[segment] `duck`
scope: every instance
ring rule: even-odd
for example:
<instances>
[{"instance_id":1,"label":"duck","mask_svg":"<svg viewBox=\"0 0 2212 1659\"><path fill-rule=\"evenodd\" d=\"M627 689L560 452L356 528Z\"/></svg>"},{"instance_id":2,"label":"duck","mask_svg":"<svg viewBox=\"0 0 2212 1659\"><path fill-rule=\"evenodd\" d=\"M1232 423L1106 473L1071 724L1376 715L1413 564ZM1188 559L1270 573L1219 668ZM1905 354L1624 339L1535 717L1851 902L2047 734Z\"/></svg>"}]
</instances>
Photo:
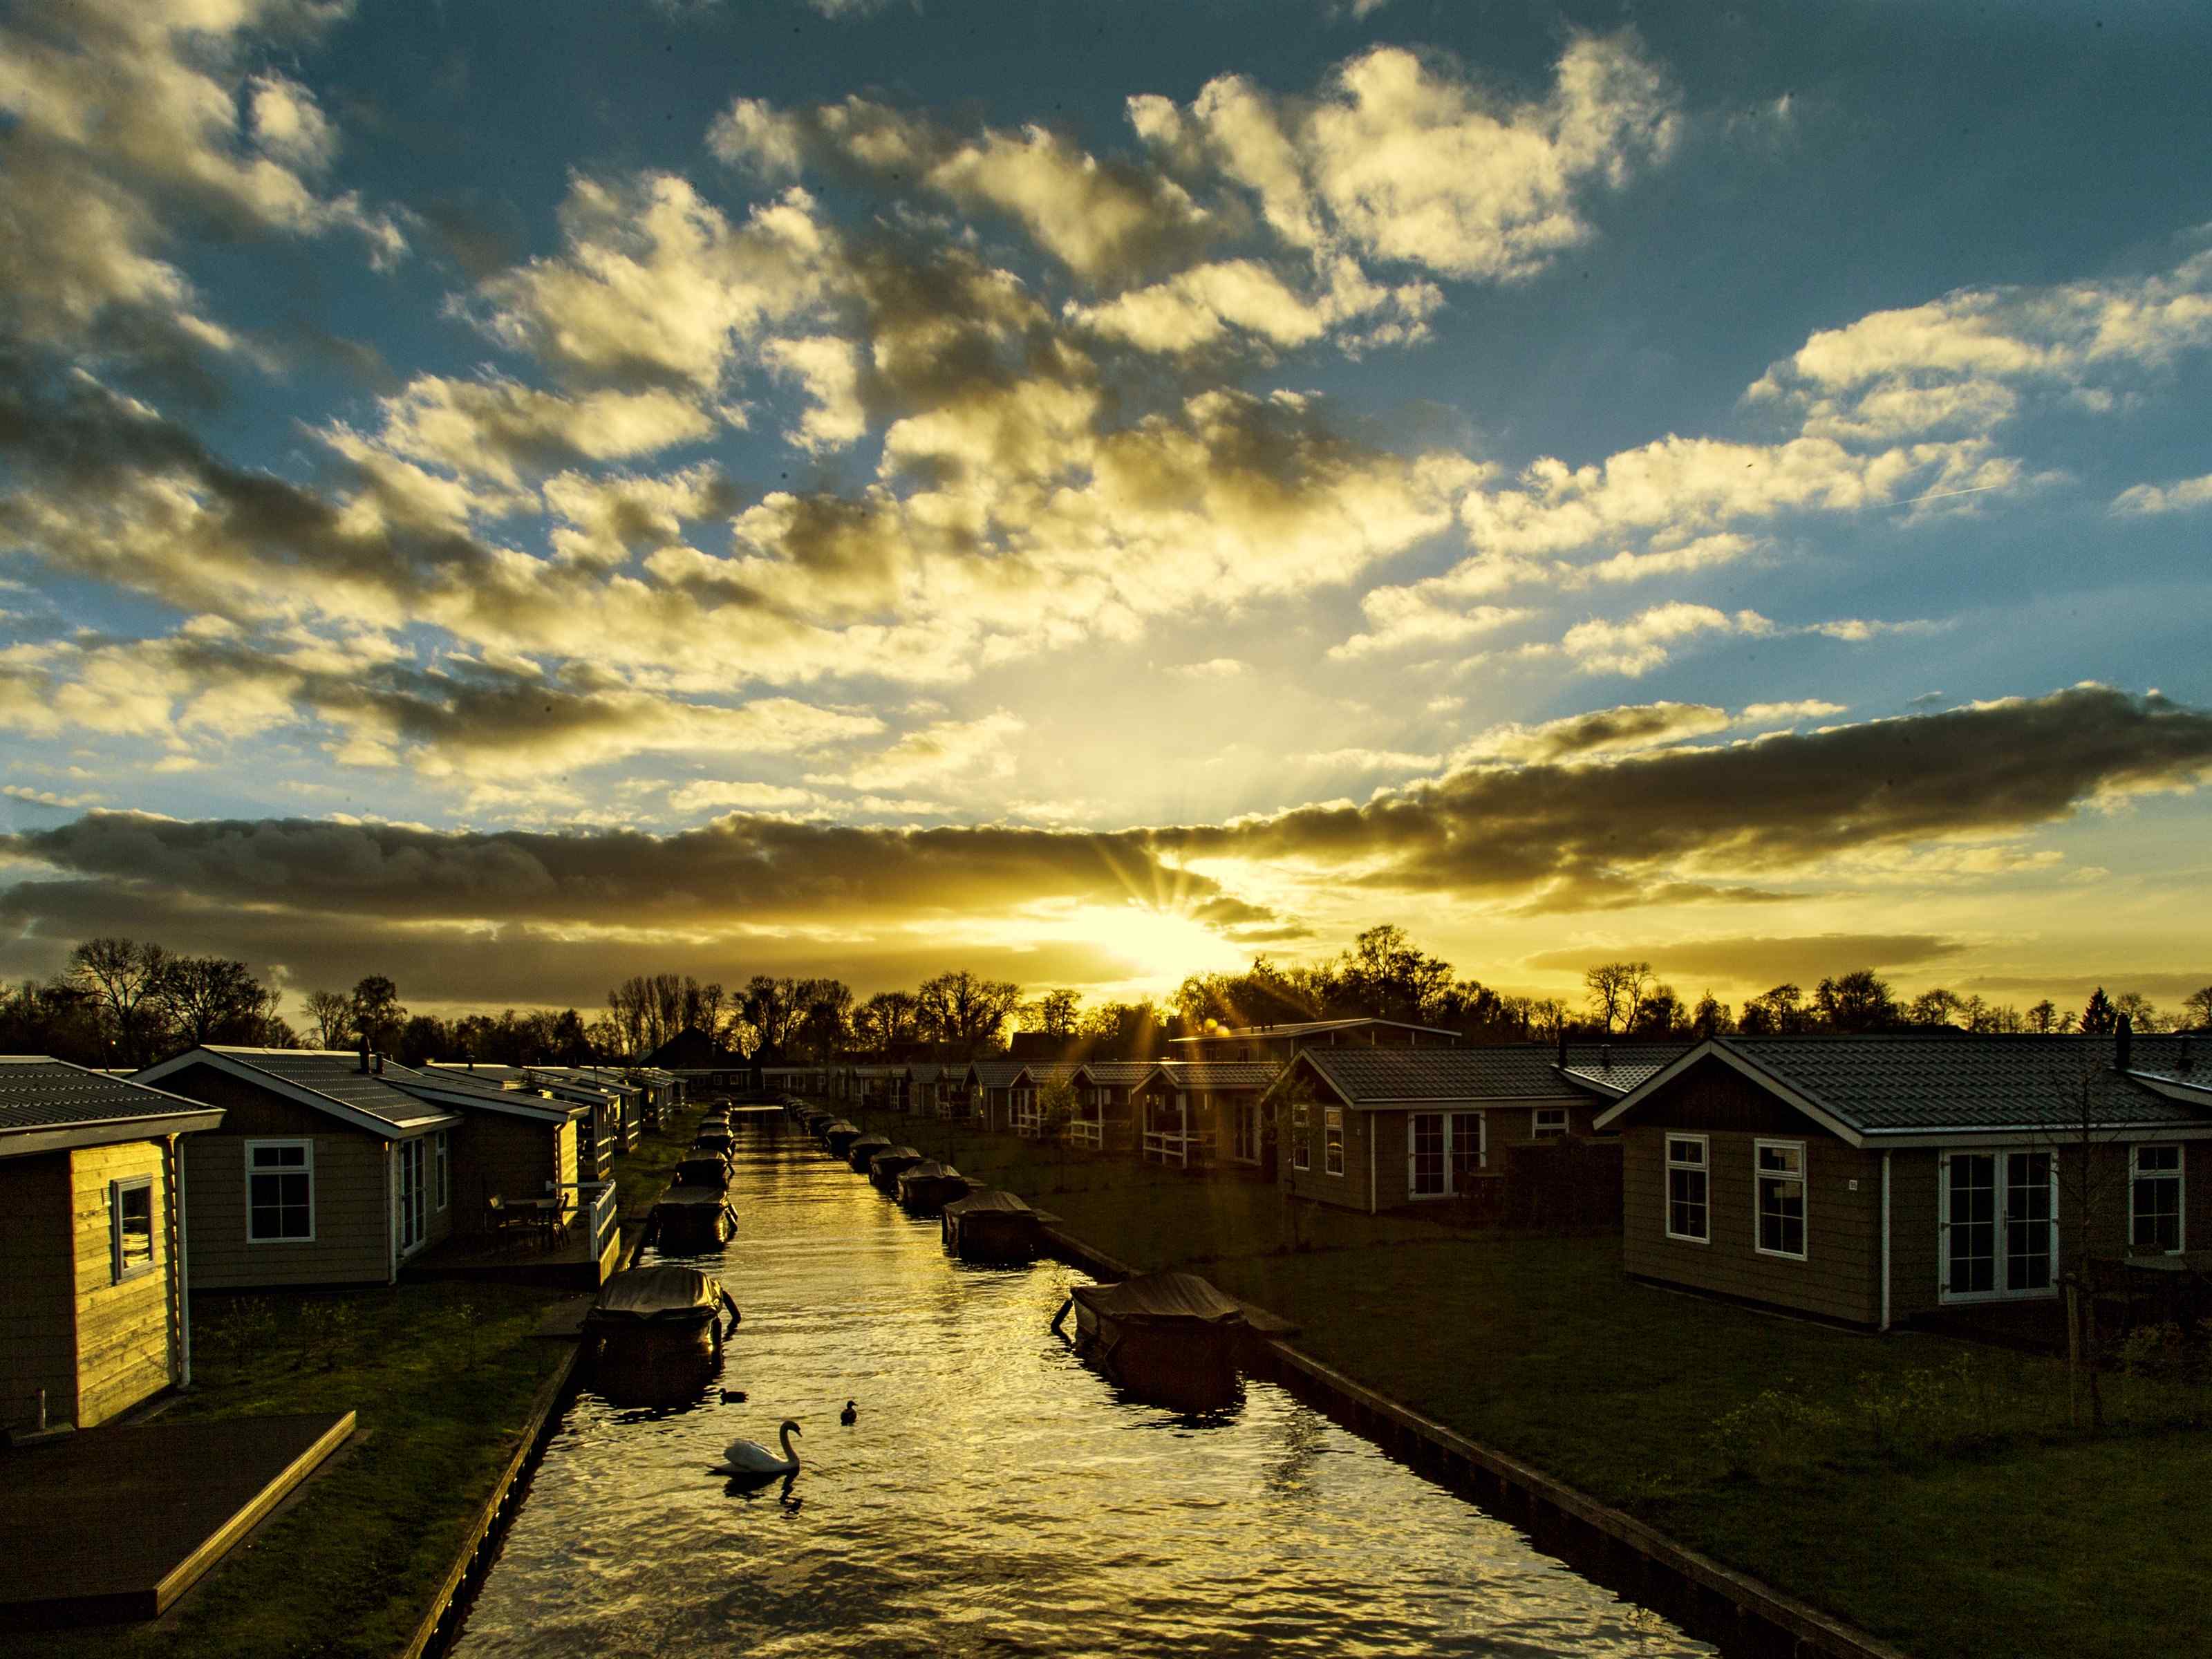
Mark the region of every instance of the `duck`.
<instances>
[{"instance_id":1,"label":"duck","mask_svg":"<svg viewBox=\"0 0 2212 1659\"><path fill-rule=\"evenodd\" d=\"M845 1426L853 1426L857 1421L856 1401L848 1399L840 1414L840 1423Z\"/></svg>"},{"instance_id":2,"label":"duck","mask_svg":"<svg viewBox=\"0 0 2212 1659\"><path fill-rule=\"evenodd\" d=\"M744 1403L749 1397L744 1390L724 1388L720 1390L720 1400L724 1403Z\"/></svg>"},{"instance_id":3,"label":"duck","mask_svg":"<svg viewBox=\"0 0 2212 1659\"><path fill-rule=\"evenodd\" d=\"M799 1455L791 1444L792 1437L802 1433L799 1422L786 1419L780 1426L780 1439L783 1455L780 1459L769 1449L753 1440L738 1439L726 1447L723 1455L726 1465L739 1475L769 1477L796 1474L799 1468Z\"/></svg>"}]
</instances>

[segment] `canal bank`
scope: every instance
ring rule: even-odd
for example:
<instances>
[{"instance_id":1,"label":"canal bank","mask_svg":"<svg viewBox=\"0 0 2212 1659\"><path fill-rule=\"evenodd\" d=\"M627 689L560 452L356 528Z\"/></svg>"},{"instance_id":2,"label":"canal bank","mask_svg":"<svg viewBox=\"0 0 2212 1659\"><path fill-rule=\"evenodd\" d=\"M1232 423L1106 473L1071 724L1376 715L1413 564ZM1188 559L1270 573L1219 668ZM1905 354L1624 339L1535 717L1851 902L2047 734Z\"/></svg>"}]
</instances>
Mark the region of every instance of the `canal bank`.
<instances>
[{"instance_id":1,"label":"canal bank","mask_svg":"<svg viewBox=\"0 0 2212 1659\"><path fill-rule=\"evenodd\" d=\"M1299 1351L1441 1431L1542 1475L1718 1569L1924 1659L1985 1654L1996 1632L2019 1653L2111 1656L2212 1650L2212 1623L2194 1589L2212 1569L2202 1529L2166 1524L2212 1481L2212 1392L2151 1375L2107 1380L2113 1431L2094 1438L2069 1430L2063 1364L1929 1336L1866 1337L1631 1285L1620 1272L1619 1236L1565 1237L1460 1231L1424 1218L1324 1212L1288 1218L1272 1188L1097 1158L956 1126L953 1158L972 1175L1024 1193L1089 1249L1145 1269L1184 1267L1300 1325ZM944 1125L891 1116L876 1126L935 1155Z\"/></svg>"},{"instance_id":2,"label":"canal bank","mask_svg":"<svg viewBox=\"0 0 2212 1659\"><path fill-rule=\"evenodd\" d=\"M1182 1419L1120 1394L1051 1331L1052 1315L1085 1275L1054 1261L1020 1269L973 1267L945 1255L933 1222L908 1217L793 1126L746 1126L732 1191L741 1231L717 1252L686 1258L730 1285L745 1313L716 1379L678 1408L617 1409L585 1387L565 1412L453 1650L458 1656L716 1650L767 1655L1269 1653L1684 1655L1709 1650L1658 1615L1593 1583L1271 1379L1253 1377L1223 1412ZM789 1487L743 1488L715 1471L724 1446L740 1437L768 1441L786 1416L800 1421L802 1471ZM836 1421L845 1401L859 1402L853 1426Z\"/></svg>"}]
</instances>

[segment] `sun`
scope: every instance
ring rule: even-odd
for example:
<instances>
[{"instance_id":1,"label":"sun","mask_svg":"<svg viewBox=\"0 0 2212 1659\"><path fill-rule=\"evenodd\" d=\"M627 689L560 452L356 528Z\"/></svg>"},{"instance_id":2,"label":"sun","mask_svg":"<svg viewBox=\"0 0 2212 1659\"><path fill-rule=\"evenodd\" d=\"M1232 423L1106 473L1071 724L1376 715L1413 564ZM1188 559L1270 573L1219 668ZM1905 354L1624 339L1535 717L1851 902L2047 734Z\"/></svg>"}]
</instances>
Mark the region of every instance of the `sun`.
<instances>
[{"instance_id":1,"label":"sun","mask_svg":"<svg viewBox=\"0 0 2212 1659\"><path fill-rule=\"evenodd\" d=\"M1132 900L1121 905L1092 904L1081 907L1070 919L1069 933L1092 944L1127 965L1133 981L1155 993L1171 989L1189 975L1234 969L1244 965L1237 947L1187 913Z\"/></svg>"}]
</instances>

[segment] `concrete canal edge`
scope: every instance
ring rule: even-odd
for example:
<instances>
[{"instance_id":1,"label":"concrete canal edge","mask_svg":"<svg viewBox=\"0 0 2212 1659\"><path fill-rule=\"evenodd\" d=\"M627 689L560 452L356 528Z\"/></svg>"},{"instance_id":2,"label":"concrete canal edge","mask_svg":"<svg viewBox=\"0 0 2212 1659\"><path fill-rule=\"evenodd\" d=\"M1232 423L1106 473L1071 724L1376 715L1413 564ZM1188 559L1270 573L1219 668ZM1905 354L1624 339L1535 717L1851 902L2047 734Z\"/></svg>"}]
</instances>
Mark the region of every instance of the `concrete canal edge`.
<instances>
[{"instance_id":1,"label":"concrete canal edge","mask_svg":"<svg viewBox=\"0 0 2212 1659\"><path fill-rule=\"evenodd\" d=\"M1479 1444L1278 1338L1265 1340L1261 1352L1292 1383L1373 1437L1402 1453L1421 1471L1455 1478L1475 1492L1492 1511L1597 1562L1696 1634L1714 1640L1728 1652L1852 1659L1908 1659L1902 1650L1709 1557L1511 1456ZM1053 1255L1102 1279L1131 1277L1136 1270L1054 1226L1043 1231Z\"/></svg>"}]
</instances>

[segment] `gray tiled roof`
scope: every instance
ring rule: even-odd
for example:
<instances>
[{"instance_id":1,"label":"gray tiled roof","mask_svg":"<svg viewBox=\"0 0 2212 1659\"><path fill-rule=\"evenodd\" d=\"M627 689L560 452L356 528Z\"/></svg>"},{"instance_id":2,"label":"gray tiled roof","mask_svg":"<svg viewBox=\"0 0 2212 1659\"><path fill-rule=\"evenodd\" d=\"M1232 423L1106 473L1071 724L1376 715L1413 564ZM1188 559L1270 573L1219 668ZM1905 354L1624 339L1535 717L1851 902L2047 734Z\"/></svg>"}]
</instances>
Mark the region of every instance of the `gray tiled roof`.
<instances>
[{"instance_id":1,"label":"gray tiled roof","mask_svg":"<svg viewBox=\"0 0 2212 1659\"><path fill-rule=\"evenodd\" d=\"M1282 1073L1283 1064L1273 1060L1218 1061L1194 1060L1171 1060L1158 1062L1157 1067L1176 1086L1185 1089L1205 1089L1227 1091L1265 1088Z\"/></svg>"},{"instance_id":2,"label":"gray tiled roof","mask_svg":"<svg viewBox=\"0 0 2212 1659\"><path fill-rule=\"evenodd\" d=\"M920 1084L933 1083L940 1079L948 1068L939 1063L917 1062L908 1066L909 1080Z\"/></svg>"},{"instance_id":3,"label":"gray tiled roof","mask_svg":"<svg viewBox=\"0 0 2212 1659\"><path fill-rule=\"evenodd\" d=\"M1613 1042L1598 1043L1575 1042L1569 1045L1565 1074L1576 1082L1588 1084L1593 1091L1616 1098L1671 1064L1694 1045L1688 1041L1661 1043ZM1556 1045L1547 1053L1547 1063L1558 1069Z\"/></svg>"},{"instance_id":4,"label":"gray tiled roof","mask_svg":"<svg viewBox=\"0 0 2212 1659\"><path fill-rule=\"evenodd\" d=\"M981 1060L973 1062L969 1069L975 1074L979 1086L997 1089L1008 1088L1025 1068L1025 1062L1012 1060Z\"/></svg>"},{"instance_id":5,"label":"gray tiled roof","mask_svg":"<svg viewBox=\"0 0 2212 1659\"><path fill-rule=\"evenodd\" d=\"M1587 1093L1564 1080L1556 1068L1556 1047L1535 1044L1504 1047L1423 1049L1386 1048L1316 1048L1301 1051L1300 1060L1318 1072L1353 1105L1382 1105L1410 1101L1466 1101L1543 1098L1580 1099Z\"/></svg>"},{"instance_id":6,"label":"gray tiled roof","mask_svg":"<svg viewBox=\"0 0 2212 1659\"><path fill-rule=\"evenodd\" d=\"M488 1104L510 1109L520 1107L532 1110L577 1114L590 1110L587 1103L547 1098L534 1081L518 1074L513 1080L516 1086L502 1086L508 1079L486 1075L487 1068L450 1070L443 1068L417 1070L386 1062L385 1080L410 1092L433 1088L450 1096L483 1098Z\"/></svg>"},{"instance_id":7,"label":"gray tiled roof","mask_svg":"<svg viewBox=\"0 0 2212 1659\"><path fill-rule=\"evenodd\" d=\"M1060 1061L1053 1062L1024 1061L1023 1069L1033 1083L1040 1084L1066 1080L1072 1078L1078 1068L1078 1063Z\"/></svg>"},{"instance_id":8,"label":"gray tiled roof","mask_svg":"<svg viewBox=\"0 0 2212 1659\"><path fill-rule=\"evenodd\" d=\"M265 1074L303 1088L397 1127L443 1115L442 1109L424 1103L382 1076L361 1072L357 1054L347 1052L232 1048L211 1045L211 1050Z\"/></svg>"},{"instance_id":9,"label":"gray tiled roof","mask_svg":"<svg viewBox=\"0 0 2212 1659\"><path fill-rule=\"evenodd\" d=\"M1953 1035L1837 1037L1729 1037L1718 1042L1753 1071L1796 1091L1853 1129L1874 1133L2026 1128L2059 1133L2082 1122L2084 1086L2087 1088L2092 1123L2106 1129L2212 1124L2206 1108L2168 1097L2115 1071L2111 1037ZM2160 1039L2136 1039L2136 1057L2155 1064L2160 1055Z\"/></svg>"},{"instance_id":10,"label":"gray tiled roof","mask_svg":"<svg viewBox=\"0 0 2212 1659\"><path fill-rule=\"evenodd\" d=\"M1152 1073L1158 1062L1146 1060L1097 1060L1084 1062L1080 1068L1093 1084L1124 1085L1140 1082Z\"/></svg>"},{"instance_id":11,"label":"gray tiled roof","mask_svg":"<svg viewBox=\"0 0 2212 1659\"><path fill-rule=\"evenodd\" d=\"M198 1109L213 1109L107 1073L88 1069L43 1056L0 1058L0 1133L44 1129L82 1124L118 1123L141 1118L164 1118Z\"/></svg>"}]
</instances>

